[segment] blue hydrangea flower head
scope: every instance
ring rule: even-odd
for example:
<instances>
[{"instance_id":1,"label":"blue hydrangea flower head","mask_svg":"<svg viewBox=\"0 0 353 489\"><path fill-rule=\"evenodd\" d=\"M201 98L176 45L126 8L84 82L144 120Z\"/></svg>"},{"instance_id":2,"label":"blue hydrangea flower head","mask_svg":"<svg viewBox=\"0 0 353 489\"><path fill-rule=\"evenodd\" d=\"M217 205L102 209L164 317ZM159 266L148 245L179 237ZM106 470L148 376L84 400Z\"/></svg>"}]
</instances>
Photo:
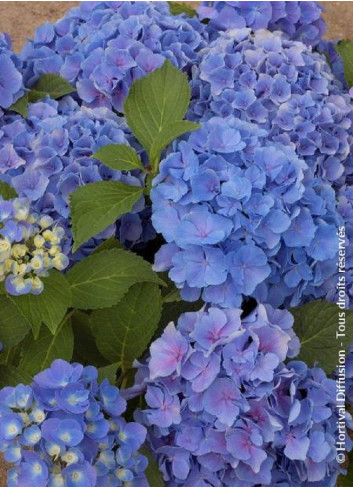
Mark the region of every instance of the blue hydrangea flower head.
<instances>
[{"instance_id":1,"label":"blue hydrangea flower head","mask_svg":"<svg viewBox=\"0 0 353 489\"><path fill-rule=\"evenodd\" d=\"M78 186L104 180L116 180L132 186L144 186L144 173L137 170L131 172L113 171L91 156L101 147L110 144L124 144L131 145L141 154L141 148L129 131L124 120L105 107L91 109L79 106L71 97L66 97L58 102L48 98L29 105L28 118L24 119L18 115L7 115L0 118L0 179L10 184L17 192L20 197L29 200L33 209L38 213L47 215L65 229L66 237L64 245L65 253L70 254L72 244L72 237L69 220L69 196ZM116 235L126 247L141 246L155 236L150 220L150 211L146 206L143 198L135 204L131 213L125 215L121 221L111 226L80 249L74 257L70 255L70 259L77 260L86 255L103 239Z\"/></svg>"},{"instance_id":2,"label":"blue hydrangea flower head","mask_svg":"<svg viewBox=\"0 0 353 489\"><path fill-rule=\"evenodd\" d=\"M337 271L337 229L344 221L337 205L335 190L340 188L350 170L350 132L352 124L352 108L348 95L343 92L323 57L299 42L288 40L279 33L260 30L252 34L248 28L227 31L202 51L199 69L194 71L191 83L193 95L188 117L202 123L202 128L176 144L160 165L160 174L155 178L151 196L153 207L152 221L156 230L161 233L167 242L156 255L155 270L165 271L181 290L184 300L196 300L201 294L204 301L228 307L238 307L245 295L276 306L297 305L306 300L325 297Z\"/></svg>"},{"instance_id":3,"label":"blue hydrangea flower head","mask_svg":"<svg viewBox=\"0 0 353 489\"><path fill-rule=\"evenodd\" d=\"M173 64L184 71L190 72L192 65L197 61L197 52L205 44L202 35L205 26L196 18L189 19L183 15L174 16L170 14L167 2L107 2L102 1L91 3L83 2L77 7L71 10L60 20L54 24L47 23L39 27L30 43L25 46L22 53L24 65L24 77L27 83L31 83L44 73L58 73L77 87L78 95L84 105L91 107L102 106L115 109L119 112L123 112L123 103L133 82L162 65L165 59L169 59Z\"/></svg>"},{"instance_id":4,"label":"blue hydrangea flower head","mask_svg":"<svg viewBox=\"0 0 353 489\"><path fill-rule=\"evenodd\" d=\"M8 201L0 200L0 281L5 281L5 288L10 295L23 295L29 293L37 295L41 293L44 287L41 279L48 276L49 270L54 269L61 271L67 267L69 262L68 258L63 252L62 248L65 237L65 230L56 224L49 216L33 213L29 200L22 198L16 198Z\"/></svg>"},{"instance_id":5,"label":"blue hydrangea flower head","mask_svg":"<svg viewBox=\"0 0 353 489\"><path fill-rule=\"evenodd\" d=\"M316 46L320 41L326 29L325 23L321 17L323 8L316 1L284 1L280 2L272 1L203 1L197 10L200 19L209 21L206 30L212 40L219 36L219 32L229 29L249 27L254 31L261 29L267 29L271 31L281 31L288 39L300 41L310 46Z\"/></svg>"},{"instance_id":6,"label":"blue hydrangea flower head","mask_svg":"<svg viewBox=\"0 0 353 489\"><path fill-rule=\"evenodd\" d=\"M97 380L98 374L94 367L84 367L79 364L71 364L62 360L55 360L50 368L36 375L31 386L6 387L0 391L0 449L6 461L12 464L12 468L8 470L8 485L40 487L65 486L69 487L122 486L126 481L133 485L148 485L144 473L147 466L147 458L138 452L146 437L146 428L136 422L126 422L122 416L126 409L126 403L117 387L110 385L107 380L99 384Z\"/></svg>"},{"instance_id":7,"label":"blue hydrangea flower head","mask_svg":"<svg viewBox=\"0 0 353 489\"><path fill-rule=\"evenodd\" d=\"M0 32L0 88L1 86L0 95L0 109L7 109L17 101L24 93L23 86L22 67L22 63L19 57L13 52L11 40L9 36Z\"/></svg>"},{"instance_id":8,"label":"blue hydrangea flower head","mask_svg":"<svg viewBox=\"0 0 353 489\"><path fill-rule=\"evenodd\" d=\"M275 310L271 306L259 304L251 314L242 319L242 310L206 306L198 312L182 314L176 326L169 324L160 338L150 345L150 354L145 363L139 365L136 382L129 395L144 392L147 406L136 413L136 418L148 427L147 440L163 474L166 485L173 487L195 486L230 487L280 485L284 486L329 485L336 481L341 469L335 459L335 444L338 418L335 396L335 381L328 379L320 368L308 368L303 362L293 361L283 363L298 354L299 342L292 328L293 318L287 310Z\"/></svg>"}]
</instances>

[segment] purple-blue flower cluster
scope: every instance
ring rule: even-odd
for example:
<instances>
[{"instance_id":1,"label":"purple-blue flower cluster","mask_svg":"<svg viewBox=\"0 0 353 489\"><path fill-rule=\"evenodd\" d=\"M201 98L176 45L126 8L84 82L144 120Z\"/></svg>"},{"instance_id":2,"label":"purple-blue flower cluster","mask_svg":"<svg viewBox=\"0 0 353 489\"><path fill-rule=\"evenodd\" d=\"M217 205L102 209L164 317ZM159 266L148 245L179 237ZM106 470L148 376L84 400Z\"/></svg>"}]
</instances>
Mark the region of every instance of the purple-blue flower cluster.
<instances>
[{"instance_id":1,"label":"purple-blue flower cluster","mask_svg":"<svg viewBox=\"0 0 353 489\"><path fill-rule=\"evenodd\" d=\"M144 186L144 172L137 171L129 172L113 171L91 156L99 147L114 143L119 144L133 144L138 151L142 151L127 128L125 120L104 107L91 109L79 106L71 97L66 97L58 102L48 98L29 105L28 118L24 119L18 115L5 115L0 120L0 178L14 187L19 196L29 200L34 211L50 216L65 229L67 237L64 248L66 253L70 252L72 241L69 219L69 196L79 186L94 182L113 179L134 186ZM113 225L98 236L99 240L116 234L122 243L130 247L149 240L155 235L150 220L150 210L146 208L143 197L134 207L132 213L123 216L119 223ZM92 240L75 255L74 260L79 259L97 244L97 240Z\"/></svg>"},{"instance_id":2,"label":"purple-blue flower cluster","mask_svg":"<svg viewBox=\"0 0 353 489\"><path fill-rule=\"evenodd\" d=\"M344 68L343 61L336 49L338 42L339 41L335 41L324 39L323 38L317 46L317 50L322 54L324 54L329 63L333 73L337 79L341 82L345 89L348 89L344 74Z\"/></svg>"},{"instance_id":3,"label":"purple-blue flower cluster","mask_svg":"<svg viewBox=\"0 0 353 489\"><path fill-rule=\"evenodd\" d=\"M271 31L282 31L288 39L300 41L310 46L316 46L320 41L326 29L325 23L321 17L322 8L316 1L204 1L198 8L198 14L201 20L209 20L206 31L212 40L218 37L220 31L224 31L228 29L249 27L254 31L261 29L267 29Z\"/></svg>"},{"instance_id":4,"label":"purple-blue flower cluster","mask_svg":"<svg viewBox=\"0 0 353 489\"><path fill-rule=\"evenodd\" d=\"M65 232L63 228L55 224L52 218L46 215L39 215L31 211L29 200L18 198L7 201L0 199L0 282L5 281L5 290L12 295L24 295L29 293L37 295L43 291L44 285L41 278L48 276L51 269L62 271L68 266L69 258L61 251L65 240Z\"/></svg>"},{"instance_id":5,"label":"purple-blue flower cluster","mask_svg":"<svg viewBox=\"0 0 353 489\"><path fill-rule=\"evenodd\" d=\"M325 296L327 292L326 282L337 272L337 227L344 222L338 211L334 187L342 184L345 164L350 151L350 130L352 122L352 109L348 96L343 93L322 56L312 53L303 43L285 40L279 33L258 30L253 36L248 28L228 31L203 51L199 70L195 70L192 85L193 97L188 117L202 122L202 128L174 146L174 150L162 162L151 193L154 227L168 241L157 254L155 269L169 271L170 278L181 288L184 300L194 300L201 294L205 301L228 307L238 307L244 295L278 306L297 305L306 300Z\"/></svg>"},{"instance_id":6,"label":"purple-blue flower cluster","mask_svg":"<svg viewBox=\"0 0 353 489\"><path fill-rule=\"evenodd\" d=\"M106 380L98 385L97 378L97 370L93 367L84 367L79 364L70 364L61 360L55 360L50 368L36 375L31 386L6 387L0 391L0 451L4 453L4 459L13 466L8 471L8 486L49 487L63 486L70 487L110 487L148 485L144 473L148 459L137 451L145 441L146 429L138 423L125 421L121 415L126 411L126 402L122 397L118 388L112 385Z\"/></svg>"},{"instance_id":7,"label":"purple-blue flower cluster","mask_svg":"<svg viewBox=\"0 0 353 489\"><path fill-rule=\"evenodd\" d=\"M176 329L173 323L169 324L161 337L152 343L146 364L140 366L133 391L144 390L147 407L137 414L137 419L148 427L148 443L158 462L167 485L199 487L277 486L329 485L334 485L340 470L335 458L335 443L337 415L335 396L335 381L328 379L321 369L307 367L303 362L295 361L285 364L284 359L298 355L299 342L292 329L293 318L288 311L275 309L267 305L258 305L255 311L242 320L240 310L210 307L195 313L186 313L181 316Z\"/></svg>"},{"instance_id":8,"label":"purple-blue flower cluster","mask_svg":"<svg viewBox=\"0 0 353 489\"><path fill-rule=\"evenodd\" d=\"M24 94L21 68L22 70L22 64L18 56L12 51L11 40L9 36L0 32L0 117L1 115L1 109L7 109L19 99Z\"/></svg>"},{"instance_id":9,"label":"purple-blue flower cluster","mask_svg":"<svg viewBox=\"0 0 353 489\"><path fill-rule=\"evenodd\" d=\"M124 101L133 82L161 66L166 58L182 70L189 72L197 59L197 53L204 43L202 35L204 26L197 18L189 19L182 15L174 16L170 15L167 2L136 2L124 1L102 2L83 2L76 8L69 11L64 18L53 24L47 23L37 28L33 40L23 49L22 56L24 63L24 78L29 85L44 73L58 73L76 86L78 94L84 105L91 107L104 106L122 112Z\"/></svg>"}]
</instances>

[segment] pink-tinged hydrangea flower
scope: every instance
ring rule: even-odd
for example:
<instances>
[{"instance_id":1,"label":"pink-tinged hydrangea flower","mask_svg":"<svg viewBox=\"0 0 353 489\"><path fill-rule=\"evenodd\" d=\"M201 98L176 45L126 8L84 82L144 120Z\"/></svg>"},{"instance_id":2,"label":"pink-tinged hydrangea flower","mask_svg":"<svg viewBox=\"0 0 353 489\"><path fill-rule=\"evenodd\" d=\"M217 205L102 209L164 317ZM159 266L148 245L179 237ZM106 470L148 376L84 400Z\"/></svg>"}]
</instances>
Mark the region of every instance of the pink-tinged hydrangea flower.
<instances>
[{"instance_id":1,"label":"pink-tinged hydrangea flower","mask_svg":"<svg viewBox=\"0 0 353 489\"><path fill-rule=\"evenodd\" d=\"M232 426L238 417L240 412L239 403L241 400L241 395L235 383L229 378L219 378L214 380L210 387L207 388L203 397L203 405L206 412L213 415L223 424L227 426Z\"/></svg>"},{"instance_id":2,"label":"pink-tinged hydrangea flower","mask_svg":"<svg viewBox=\"0 0 353 489\"><path fill-rule=\"evenodd\" d=\"M156 424L162 427L166 428L172 425L172 424L181 422L181 417L180 413L181 409L180 403L178 398L159 388L151 386L147 389L146 400L150 409L145 412L150 424Z\"/></svg>"},{"instance_id":3,"label":"pink-tinged hydrangea flower","mask_svg":"<svg viewBox=\"0 0 353 489\"><path fill-rule=\"evenodd\" d=\"M195 325L195 329L191 335L198 344L206 351L210 353L223 343L228 343L230 335L233 338L242 336L243 332L241 328L240 311L238 310L222 310L218 308L209 308L208 315L201 316Z\"/></svg>"},{"instance_id":4,"label":"pink-tinged hydrangea flower","mask_svg":"<svg viewBox=\"0 0 353 489\"><path fill-rule=\"evenodd\" d=\"M188 344L184 337L176 330L174 325L171 323L166 329L162 336L151 345L151 351L152 359L150 365L151 378L166 377L174 373L180 374L181 366L187 355L189 348Z\"/></svg>"},{"instance_id":5,"label":"pink-tinged hydrangea flower","mask_svg":"<svg viewBox=\"0 0 353 489\"><path fill-rule=\"evenodd\" d=\"M126 411L126 402L118 388L112 385L106 380L98 384L98 373L95 367L84 367L79 364L71 364L62 360L55 360L49 368L37 374L31 386L6 387L0 391L0 450L4 455L4 459L11 464L8 474L7 482L10 487L26 486L31 487L119 487L128 483L134 486L144 486L148 485L144 472L148 463L147 458L138 452L146 437L146 428L137 422L127 422L121 415Z\"/></svg>"},{"instance_id":6,"label":"pink-tinged hydrangea flower","mask_svg":"<svg viewBox=\"0 0 353 489\"><path fill-rule=\"evenodd\" d=\"M241 460L246 465L248 465L255 474L259 474L262 463L267 459L267 454L261 447L263 444L263 439L259 430L255 427L249 428L245 423L243 426L239 422L239 427L234 428L229 430L226 435L227 444L227 448L234 458Z\"/></svg>"},{"instance_id":7,"label":"pink-tinged hydrangea flower","mask_svg":"<svg viewBox=\"0 0 353 489\"><path fill-rule=\"evenodd\" d=\"M0 151L0 173L5 173L12 169L16 169L25 164L25 160L18 155L14 148L12 144L9 143L4 145Z\"/></svg>"},{"instance_id":8,"label":"pink-tinged hydrangea flower","mask_svg":"<svg viewBox=\"0 0 353 489\"><path fill-rule=\"evenodd\" d=\"M335 444L338 418L335 396L335 381L327 378L323 371L317 368L310 369L302 362L283 362L298 354L299 342L292 329L293 318L287 310L275 310L269 305L259 305L250 315L241 319L241 310L206 307L198 312L188 313L181 315L176 328L169 324L163 336L152 344L146 363L138 366L136 385L124 393L128 397L145 392L146 407L135 412L136 419L148 427L147 440L163 474L166 485L174 487L196 486L229 487L282 485L280 486L334 485L341 470L335 459ZM183 343L183 353L177 363L174 356L173 365L168 376L165 369L165 356L166 340L170 337L178 352Z\"/></svg>"}]
</instances>

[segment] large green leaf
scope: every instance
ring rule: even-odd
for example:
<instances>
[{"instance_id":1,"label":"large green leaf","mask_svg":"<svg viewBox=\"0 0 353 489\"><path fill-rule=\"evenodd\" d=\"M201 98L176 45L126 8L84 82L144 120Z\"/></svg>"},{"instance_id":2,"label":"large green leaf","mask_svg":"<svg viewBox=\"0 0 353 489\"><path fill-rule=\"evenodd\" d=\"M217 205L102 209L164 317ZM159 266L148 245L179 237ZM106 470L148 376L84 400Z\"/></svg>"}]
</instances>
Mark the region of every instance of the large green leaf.
<instances>
[{"instance_id":1,"label":"large green leaf","mask_svg":"<svg viewBox=\"0 0 353 489\"><path fill-rule=\"evenodd\" d=\"M19 99L12 105L9 108L9 110L13 111L21 115L22 117L27 118L28 116L28 106L29 100L28 93L27 93Z\"/></svg>"},{"instance_id":2,"label":"large green leaf","mask_svg":"<svg viewBox=\"0 0 353 489\"><path fill-rule=\"evenodd\" d=\"M152 162L159 158L161 153L165 147L169 144L175 139L187 132L190 132L196 130L201 127L200 124L185 120L180 120L182 121L177 121L165 126L161 131L156 137L151 147L150 152L150 158Z\"/></svg>"},{"instance_id":3,"label":"large green leaf","mask_svg":"<svg viewBox=\"0 0 353 489\"><path fill-rule=\"evenodd\" d=\"M193 312L198 311L202 308L203 304L201 300L191 303L179 300L172 301L164 300L162 314L159 331L163 331L166 326L171 322L173 322L176 324L181 314L188 312Z\"/></svg>"},{"instance_id":4,"label":"large green leaf","mask_svg":"<svg viewBox=\"0 0 353 489\"><path fill-rule=\"evenodd\" d=\"M140 160L137 154L134 149L129 146L122 144L112 144L102 147L94 154L92 156L114 170L132 170L139 169L145 172L145 169Z\"/></svg>"},{"instance_id":5,"label":"large green leaf","mask_svg":"<svg viewBox=\"0 0 353 489\"><path fill-rule=\"evenodd\" d=\"M143 455L147 457L149 463L145 471L146 476L150 487L163 487L165 486L161 471L159 469L158 465L156 461L151 454L145 443L141 448L140 451Z\"/></svg>"},{"instance_id":6,"label":"large green leaf","mask_svg":"<svg viewBox=\"0 0 353 489\"><path fill-rule=\"evenodd\" d=\"M99 367L106 365L108 363L100 353L96 345L95 339L92 333L89 314L85 313L82 311L75 311L71 318L72 327L74 335L74 348L73 361L87 365L92 365Z\"/></svg>"},{"instance_id":7,"label":"large green leaf","mask_svg":"<svg viewBox=\"0 0 353 489\"><path fill-rule=\"evenodd\" d=\"M336 45L336 49L343 61L344 71L345 78L348 86L351 87L353 86L353 41L345 39L341 41Z\"/></svg>"},{"instance_id":8,"label":"large green leaf","mask_svg":"<svg viewBox=\"0 0 353 489\"><path fill-rule=\"evenodd\" d=\"M72 296L70 287L64 275L55 270L51 270L49 277L43 279L44 289L42 293L38 295L29 294L21 296L9 296L11 300L18 308L26 319L31 325L34 337L38 337L41 323L45 324L54 335L57 328L71 304L72 300Z\"/></svg>"},{"instance_id":9,"label":"large green leaf","mask_svg":"<svg viewBox=\"0 0 353 489\"><path fill-rule=\"evenodd\" d=\"M62 359L67 361L71 361L73 353L74 343L74 337L70 320L66 320L60 327L54 335L46 328L42 326L38 339L35 339L32 334L24 341L22 352L22 356L19 367L25 372L30 375L33 375L48 367L56 359Z\"/></svg>"},{"instance_id":10,"label":"large green leaf","mask_svg":"<svg viewBox=\"0 0 353 489\"><path fill-rule=\"evenodd\" d=\"M194 8L191 6L185 3L181 2L176 2L170 1L168 2L171 14L174 15L184 14L188 17L192 17L196 16L196 12Z\"/></svg>"},{"instance_id":11,"label":"large green leaf","mask_svg":"<svg viewBox=\"0 0 353 489\"><path fill-rule=\"evenodd\" d=\"M0 296L0 342L3 343L5 351L16 345L22 341L30 329L30 325L10 299L5 296Z\"/></svg>"},{"instance_id":12,"label":"large green leaf","mask_svg":"<svg viewBox=\"0 0 353 489\"><path fill-rule=\"evenodd\" d=\"M105 251L113 249L122 249L122 246L119 240L113 236L111 236L111 237L103 241L96 247L92 253L92 254L96 254Z\"/></svg>"},{"instance_id":13,"label":"large green leaf","mask_svg":"<svg viewBox=\"0 0 353 489\"><path fill-rule=\"evenodd\" d=\"M30 102L35 102L40 99L48 95L53 99L57 99L69 94L75 91L72 85L59 75L54 73L47 73L42 75L36 83L32 86L30 91L28 94L28 98Z\"/></svg>"},{"instance_id":14,"label":"large green leaf","mask_svg":"<svg viewBox=\"0 0 353 489\"><path fill-rule=\"evenodd\" d=\"M98 381L101 382L107 379L108 379L111 384L115 384L117 380L117 372L120 367L120 363L118 362L116 363L101 367L98 370Z\"/></svg>"},{"instance_id":15,"label":"large green leaf","mask_svg":"<svg viewBox=\"0 0 353 489\"><path fill-rule=\"evenodd\" d=\"M91 255L77 264L70 270L66 276L70 283L73 294L73 303L74 307L82 309L93 309L110 307L118 302L132 285L139 282L152 282L164 285L163 281L153 271L150 264L135 254L130 252L118 249L113 249L106 251Z\"/></svg>"},{"instance_id":16,"label":"large green leaf","mask_svg":"<svg viewBox=\"0 0 353 489\"><path fill-rule=\"evenodd\" d=\"M29 102L33 103L49 95L53 99L58 99L75 91L74 87L72 85L59 75L54 73L48 73L42 75L36 83L31 87L30 91L15 102L9 109L19 114L24 118L28 117L28 104Z\"/></svg>"},{"instance_id":17,"label":"large green leaf","mask_svg":"<svg viewBox=\"0 0 353 489\"><path fill-rule=\"evenodd\" d=\"M144 352L157 328L160 319L162 307L162 300L160 290L156 284L150 283L138 283L131 287L127 293L115 307L99 310L94 312L91 317L92 329L98 347L103 356L111 362L120 362L122 369L125 371L132 366L132 362Z\"/></svg>"},{"instance_id":18,"label":"large green leaf","mask_svg":"<svg viewBox=\"0 0 353 489\"><path fill-rule=\"evenodd\" d=\"M0 365L0 388L11 386L16 386L21 383L26 385L30 385L32 381L32 376L20 368L9 365Z\"/></svg>"},{"instance_id":19,"label":"large green leaf","mask_svg":"<svg viewBox=\"0 0 353 489\"><path fill-rule=\"evenodd\" d=\"M338 358L338 350L347 348L353 341L353 311L344 311L340 309L334 304L321 301L314 301L303 306L294 308L290 310L294 317L294 330L300 339L301 345L300 353L298 359L302 360L312 366L316 361L327 373L332 373L337 364ZM345 335L337 339L336 334L338 330L339 318L339 314L345 314Z\"/></svg>"},{"instance_id":20,"label":"large green leaf","mask_svg":"<svg viewBox=\"0 0 353 489\"><path fill-rule=\"evenodd\" d=\"M105 230L109 225L113 223L122 215L130 212L133 206L139 199L144 191L141 187L131 186L115 181L102 181L88 184L77 189L70 195L70 201L72 224L74 239L73 251L77 250L81 245L97 234Z\"/></svg>"},{"instance_id":21,"label":"large green leaf","mask_svg":"<svg viewBox=\"0 0 353 489\"><path fill-rule=\"evenodd\" d=\"M1 197L5 200L9 200L17 197L18 196L15 190L9 185L5 182L1 181L0 184L0 193Z\"/></svg>"},{"instance_id":22,"label":"large green leaf","mask_svg":"<svg viewBox=\"0 0 353 489\"><path fill-rule=\"evenodd\" d=\"M148 153L154 172L157 170L159 155L156 155L157 149L163 148L170 142L171 132L180 135L180 125L178 130L165 129L173 127L174 123L182 121L186 113L190 99L190 89L186 75L172 65L170 61L166 60L162 67L135 82L132 86L124 105L125 115L129 126ZM184 126L184 132L190 131L192 126Z\"/></svg>"}]
</instances>

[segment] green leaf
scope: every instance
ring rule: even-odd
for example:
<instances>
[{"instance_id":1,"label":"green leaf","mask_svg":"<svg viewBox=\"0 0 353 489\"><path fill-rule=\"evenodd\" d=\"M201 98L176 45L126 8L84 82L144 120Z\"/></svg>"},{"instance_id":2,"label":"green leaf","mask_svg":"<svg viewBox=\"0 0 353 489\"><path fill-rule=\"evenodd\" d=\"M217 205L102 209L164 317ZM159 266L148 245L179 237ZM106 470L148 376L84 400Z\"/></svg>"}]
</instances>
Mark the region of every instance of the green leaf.
<instances>
[{"instance_id":1,"label":"green leaf","mask_svg":"<svg viewBox=\"0 0 353 489\"><path fill-rule=\"evenodd\" d=\"M182 2L169 2L168 1L171 14L174 15L184 14L188 17L193 17L197 14L196 13L195 9L189 5Z\"/></svg>"},{"instance_id":2,"label":"green leaf","mask_svg":"<svg viewBox=\"0 0 353 489\"><path fill-rule=\"evenodd\" d=\"M114 170L127 170L131 171L132 170L139 169L145 171L145 169L140 160L140 159L134 149L124 144L111 144L106 146L102 147L94 154L92 156Z\"/></svg>"},{"instance_id":3,"label":"green leaf","mask_svg":"<svg viewBox=\"0 0 353 489\"><path fill-rule=\"evenodd\" d=\"M176 288L173 289L168 292L168 293L163 296L163 303L172 303L179 302L182 300L180 294L180 290Z\"/></svg>"},{"instance_id":4,"label":"green leaf","mask_svg":"<svg viewBox=\"0 0 353 489\"><path fill-rule=\"evenodd\" d=\"M30 385L32 382L32 376L20 368L9 365L0 365L0 388L10 386L14 387L21 383L25 385Z\"/></svg>"},{"instance_id":5,"label":"green leaf","mask_svg":"<svg viewBox=\"0 0 353 489\"><path fill-rule=\"evenodd\" d=\"M75 311L71 318L72 327L74 336L74 348L73 361L86 365L92 365L99 367L106 365L107 362L101 354L98 349L92 332L89 315L81 311Z\"/></svg>"},{"instance_id":6,"label":"green leaf","mask_svg":"<svg viewBox=\"0 0 353 489\"><path fill-rule=\"evenodd\" d=\"M44 289L42 293L38 295L29 294L21 296L8 296L17 307L25 318L31 325L34 337L38 338L41 323L43 323L48 327L52 334L54 334L58 326L64 317L67 310L70 306L72 301L72 297L70 288L65 276L55 270L51 270L49 277L43 279Z\"/></svg>"},{"instance_id":7,"label":"green leaf","mask_svg":"<svg viewBox=\"0 0 353 489\"><path fill-rule=\"evenodd\" d=\"M17 197L18 196L15 190L9 185L5 182L0 181L0 193L1 197L5 200L9 200Z\"/></svg>"},{"instance_id":8,"label":"green leaf","mask_svg":"<svg viewBox=\"0 0 353 489\"><path fill-rule=\"evenodd\" d=\"M145 443L139 450L148 460L148 465L145 471L146 476L150 487L163 487L165 486L161 471L160 471L157 463L155 459L154 459Z\"/></svg>"},{"instance_id":9,"label":"green leaf","mask_svg":"<svg viewBox=\"0 0 353 489\"><path fill-rule=\"evenodd\" d=\"M141 187L127 185L123 183L115 181L100 181L102 182L91 183L78 188L70 195L70 201L72 224L72 228L75 242L72 250L75 251L84 243L97 234L105 230L109 225L113 223L122 215L130 212L133 206L139 199L143 192Z\"/></svg>"},{"instance_id":10,"label":"green leaf","mask_svg":"<svg viewBox=\"0 0 353 489\"><path fill-rule=\"evenodd\" d=\"M124 372L131 367L134 360L138 358L146 349L157 328L160 319L162 307L162 300L159 288L156 284L148 283L138 283L131 287L127 293L115 307L100 310L93 313L91 317L92 330L95 337L98 348L104 357L111 362L119 361Z\"/></svg>"},{"instance_id":11,"label":"green leaf","mask_svg":"<svg viewBox=\"0 0 353 489\"><path fill-rule=\"evenodd\" d=\"M111 237L105 240L99 245L95 248L92 254L96 254L101 252L104 251L114 249L122 249L122 246L119 240L113 236L111 236Z\"/></svg>"},{"instance_id":12,"label":"green leaf","mask_svg":"<svg viewBox=\"0 0 353 489\"><path fill-rule=\"evenodd\" d=\"M173 322L176 324L181 314L188 312L194 312L200 310L204 304L201 300L191 303L183 301L177 299L176 301L172 302L164 300L161 320L160 321L160 326L159 330L163 331L166 326L171 322Z\"/></svg>"},{"instance_id":13,"label":"green leaf","mask_svg":"<svg viewBox=\"0 0 353 489\"><path fill-rule=\"evenodd\" d=\"M164 285L164 283L151 268L151 265L140 257L130 252L118 249L114 249L91 255L77 264L70 270L66 276L71 285L73 296L73 306L82 309L93 309L110 307L118 302L133 284L140 282L152 282Z\"/></svg>"},{"instance_id":14,"label":"green leaf","mask_svg":"<svg viewBox=\"0 0 353 489\"><path fill-rule=\"evenodd\" d=\"M180 289L178 289L169 277L167 272L161 272L157 274L163 279L163 280L166 284L166 286L162 291L162 295L163 303L169 303L178 302L182 300L180 294Z\"/></svg>"},{"instance_id":15,"label":"green leaf","mask_svg":"<svg viewBox=\"0 0 353 489\"><path fill-rule=\"evenodd\" d=\"M201 127L201 125L190 121L184 120L174 122L164 127L155 139L150 150L150 157L151 161L159 160L161 153L166 146L169 145L172 141L185 133L197 130Z\"/></svg>"},{"instance_id":16,"label":"green leaf","mask_svg":"<svg viewBox=\"0 0 353 489\"><path fill-rule=\"evenodd\" d=\"M353 87L353 41L347 39L339 42L336 46L336 50L343 60L344 72L345 77L348 87Z\"/></svg>"},{"instance_id":17,"label":"green leaf","mask_svg":"<svg viewBox=\"0 0 353 489\"><path fill-rule=\"evenodd\" d=\"M98 381L101 382L105 380L106 379L108 379L111 384L116 384L117 378L117 372L120 367L120 364L121 363L118 362L102 367L98 369Z\"/></svg>"},{"instance_id":18,"label":"green leaf","mask_svg":"<svg viewBox=\"0 0 353 489\"><path fill-rule=\"evenodd\" d=\"M344 466L347 470L347 472L344 476L343 474L339 476L337 484L337 487L348 487L352 488L353 486L353 454L351 453L347 455L346 453L346 459L349 458L348 463L348 468L346 465L347 461L344 465Z\"/></svg>"},{"instance_id":19,"label":"green leaf","mask_svg":"<svg viewBox=\"0 0 353 489\"><path fill-rule=\"evenodd\" d=\"M341 310L334 304L322 301L315 301L290 310L294 317L294 330L300 339L301 347L298 359L312 365L316 362L328 373L332 373L337 364L338 358L338 350L345 349L353 342L353 311ZM336 338L336 334L338 330L339 318L339 314L345 314L345 336Z\"/></svg>"},{"instance_id":20,"label":"green leaf","mask_svg":"<svg viewBox=\"0 0 353 489\"><path fill-rule=\"evenodd\" d=\"M0 296L0 341L3 343L5 351L21 342L27 334L30 328L28 321L24 318L16 306L5 296Z\"/></svg>"},{"instance_id":21,"label":"green leaf","mask_svg":"<svg viewBox=\"0 0 353 489\"><path fill-rule=\"evenodd\" d=\"M164 132L166 127L170 126L174 123L183 119L186 113L190 99L191 94L189 85L185 74L173 66L169 60L166 60L162 67L156 70L152 73L135 82L132 86L124 105L125 115L129 126L132 130L137 138L147 151L150 158L150 161L156 172L156 162L151 159L153 145L160 134ZM163 140L158 140L158 147L162 146ZM166 138L164 145L168 144L168 138Z\"/></svg>"},{"instance_id":22,"label":"green leaf","mask_svg":"<svg viewBox=\"0 0 353 489\"><path fill-rule=\"evenodd\" d=\"M19 99L14 104L10 106L9 110L13 111L21 115L22 117L27 118L28 116L28 102L29 104L28 94L26 94Z\"/></svg>"},{"instance_id":23,"label":"green leaf","mask_svg":"<svg viewBox=\"0 0 353 489\"><path fill-rule=\"evenodd\" d=\"M0 364L3 365L11 365L15 367L17 367L19 364L21 358L22 348L24 340L23 340L11 348L4 351L0 354ZM30 330L28 334L32 334L30 332Z\"/></svg>"},{"instance_id":24,"label":"green leaf","mask_svg":"<svg viewBox=\"0 0 353 489\"><path fill-rule=\"evenodd\" d=\"M29 102L35 102L49 95L53 99L58 99L75 91L72 85L59 75L54 73L48 73L42 75L36 83L32 86L30 91L28 95Z\"/></svg>"},{"instance_id":25,"label":"green leaf","mask_svg":"<svg viewBox=\"0 0 353 489\"><path fill-rule=\"evenodd\" d=\"M74 337L70 320L66 320L58 329L54 335L46 328L41 328L40 334L37 340L32 334L26 339L23 345L22 356L19 367L29 375L34 375L39 372L50 366L55 359L62 359L67 361L71 361L73 353L74 343Z\"/></svg>"}]
</instances>

